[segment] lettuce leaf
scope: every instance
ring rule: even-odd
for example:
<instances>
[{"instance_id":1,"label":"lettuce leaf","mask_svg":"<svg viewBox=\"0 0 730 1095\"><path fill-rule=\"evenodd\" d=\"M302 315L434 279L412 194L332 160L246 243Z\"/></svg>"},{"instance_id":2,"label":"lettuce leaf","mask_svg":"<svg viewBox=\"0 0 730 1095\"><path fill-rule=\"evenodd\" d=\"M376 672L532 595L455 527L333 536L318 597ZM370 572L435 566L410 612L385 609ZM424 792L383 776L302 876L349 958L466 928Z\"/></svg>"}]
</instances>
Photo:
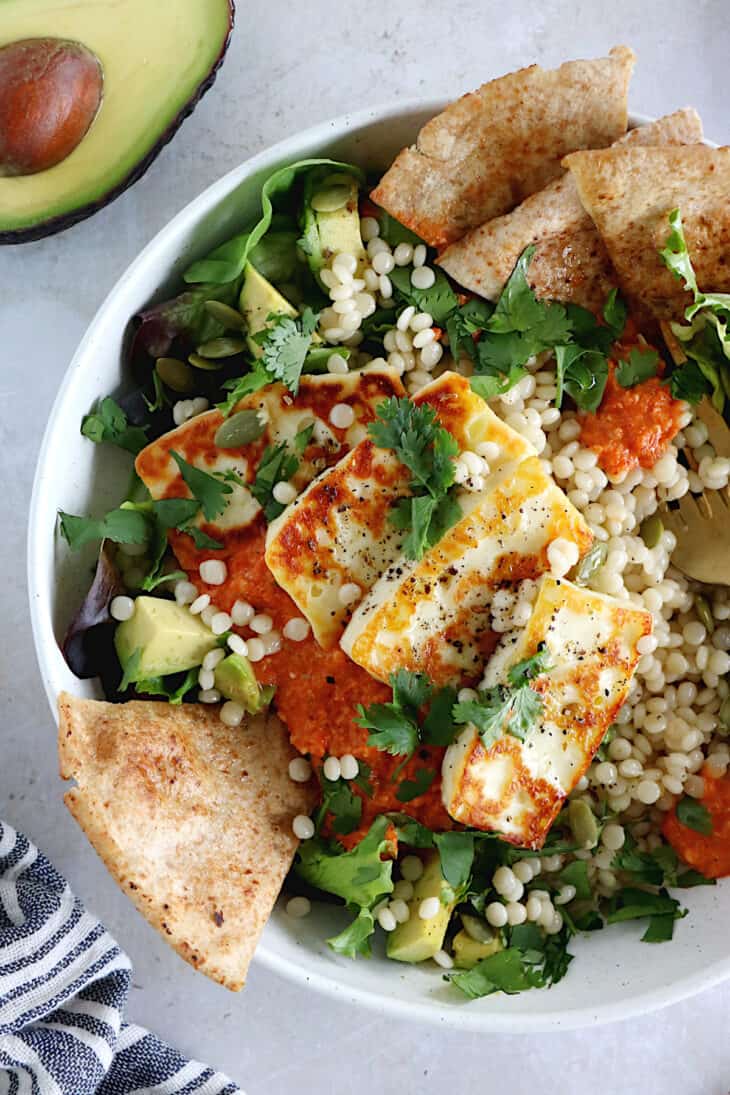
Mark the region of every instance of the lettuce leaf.
<instances>
[{"instance_id":1,"label":"lettuce leaf","mask_svg":"<svg viewBox=\"0 0 730 1095\"><path fill-rule=\"evenodd\" d=\"M310 885L341 898L350 906L357 909L370 908L381 898L393 891L392 870L392 859L382 859L392 848L385 835L390 824L386 816L379 816L374 821L367 835L353 850L346 852L317 836L301 843L294 868L295 872Z\"/></svg>"}]
</instances>

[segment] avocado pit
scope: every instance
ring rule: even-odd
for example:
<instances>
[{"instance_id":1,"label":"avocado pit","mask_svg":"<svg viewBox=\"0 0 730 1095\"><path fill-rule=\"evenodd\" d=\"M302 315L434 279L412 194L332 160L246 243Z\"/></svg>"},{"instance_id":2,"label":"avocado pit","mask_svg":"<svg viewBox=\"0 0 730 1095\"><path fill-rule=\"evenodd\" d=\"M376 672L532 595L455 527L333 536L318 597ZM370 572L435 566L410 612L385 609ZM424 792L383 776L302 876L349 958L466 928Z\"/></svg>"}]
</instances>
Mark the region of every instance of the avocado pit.
<instances>
[{"instance_id":1,"label":"avocado pit","mask_svg":"<svg viewBox=\"0 0 730 1095\"><path fill-rule=\"evenodd\" d=\"M56 38L34 38L17 41L0 48L0 175L29 175L44 171L66 159L86 135L102 103L104 77L100 61L89 49L77 42Z\"/></svg>"}]
</instances>

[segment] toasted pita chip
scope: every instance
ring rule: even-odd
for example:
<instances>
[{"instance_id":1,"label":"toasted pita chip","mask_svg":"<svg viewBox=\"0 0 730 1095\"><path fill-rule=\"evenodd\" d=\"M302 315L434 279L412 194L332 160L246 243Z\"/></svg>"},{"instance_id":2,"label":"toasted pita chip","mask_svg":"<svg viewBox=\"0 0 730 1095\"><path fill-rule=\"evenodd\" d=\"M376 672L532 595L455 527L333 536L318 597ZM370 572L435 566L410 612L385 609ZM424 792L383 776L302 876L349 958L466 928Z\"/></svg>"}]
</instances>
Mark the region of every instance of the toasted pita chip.
<instances>
[{"instance_id":1,"label":"toasted pita chip","mask_svg":"<svg viewBox=\"0 0 730 1095\"><path fill-rule=\"evenodd\" d=\"M487 83L453 103L422 128L413 147L402 150L371 196L373 200L431 245L442 248L465 234L469 229L507 211L563 173L559 162L566 153L579 149L607 147L625 131L627 122L627 89L635 58L631 50L624 46L613 48L608 58L564 63L559 69L547 71L535 65Z\"/></svg>"},{"instance_id":2,"label":"toasted pita chip","mask_svg":"<svg viewBox=\"0 0 730 1095\"><path fill-rule=\"evenodd\" d=\"M530 244L537 246L529 270L530 282L538 297L576 303L595 311L599 310L608 292L617 282L605 247L590 217L583 209L573 177L567 173L527 199L510 213L487 222L447 248L438 260L439 265L463 287L489 299L497 300L522 251ZM687 108L626 133L617 143L647 145L690 144L702 141L702 121L693 109Z\"/></svg>"},{"instance_id":3,"label":"toasted pita chip","mask_svg":"<svg viewBox=\"0 0 730 1095\"><path fill-rule=\"evenodd\" d=\"M617 274L622 289L640 316L657 319L680 319L691 297L660 259L658 252L665 246L669 232L668 214L677 207L681 210L685 236L699 286L707 290L730 292L730 148L713 149L700 144L686 147L619 147L602 151L578 152L565 159L575 181L583 206L591 216L603 240Z\"/></svg>"},{"instance_id":4,"label":"toasted pita chip","mask_svg":"<svg viewBox=\"0 0 730 1095\"><path fill-rule=\"evenodd\" d=\"M233 991L241 989L256 945L299 844L290 827L294 816L313 808L314 789L289 780L288 764L293 755L284 726L274 716L255 718L236 730L223 724L216 709L191 704L174 707L165 703L134 701L122 704L82 700L63 692L59 698L59 745L61 776L78 784L64 795L67 805L112 875L146 918L187 962Z\"/></svg>"}]
</instances>

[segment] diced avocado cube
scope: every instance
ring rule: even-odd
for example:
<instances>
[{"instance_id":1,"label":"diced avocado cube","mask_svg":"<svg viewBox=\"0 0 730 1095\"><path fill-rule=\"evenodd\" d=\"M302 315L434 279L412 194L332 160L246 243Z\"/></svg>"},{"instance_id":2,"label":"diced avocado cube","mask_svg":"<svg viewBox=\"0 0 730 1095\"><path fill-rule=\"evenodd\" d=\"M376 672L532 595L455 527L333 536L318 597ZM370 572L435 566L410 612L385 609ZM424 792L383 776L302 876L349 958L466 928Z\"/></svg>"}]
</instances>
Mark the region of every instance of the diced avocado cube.
<instances>
[{"instance_id":1,"label":"diced avocado cube","mask_svg":"<svg viewBox=\"0 0 730 1095\"><path fill-rule=\"evenodd\" d=\"M483 959L489 957L501 949L502 945L499 937L496 933L492 940L483 942L472 939L462 928L453 939L454 965L460 969L470 969Z\"/></svg>"},{"instance_id":2,"label":"diced avocado cube","mask_svg":"<svg viewBox=\"0 0 730 1095\"><path fill-rule=\"evenodd\" d=\"M187 608L173 601L157 597L140 596L135 599L135 609L131 618L119 624L115 633L115 646L123 669L138 649L141 653L134 679L140 680L172 674L190 669L201 664L206 654L216 647L218 640L197 615L191 614Z\"/></svg>"},{"instance_id":3,"label":"diced avocado cube","mask_svg":"<svg viewBox=\"0 0 730 1095\"><path fill-rule=\"evenodd\" d=\"M228 699L239 703L248 713L255 714L262 710L270 701L271 691L260 687L248 659L242 655L233 653L228 656L219 663L214 672L216 688Z\"/></svg>"},{"instance_id":4,"label":"diced avocado cube","mask_svg":"<svg viewBox=\"0 0 730 1095\"><path fill-rule=\"evenodd\" d=\"M342 173L322 177L313 172L308 180L305 196L303 220L303 236L307 244L307 258L311 271L319 278L320 270L338 253L350 253L360 262L365 260L366 254L361 235L359 209L359 186L356 178ZM332 203L337 208L327 209L327 197L339 195Z\"/></svg>"},{"instance_id":5,"label":"diced avocado cube","mask_svg":"<svg viewBox=\"0 0 730 1095\"><path fill-rule=\"evenodd\" d=\"M421 962L430 959L441 949L454 905L448 898L451 892L442 876L439 853L431 853L425 862L423 875L414 885L414 896L409 902L410 917L407 921L398 925L388 936L386 947L388 957L394 960L411 963ZM440 906L436 916L426 920L420 917L419 910L423 901L432 897L440 898Z\"/></svg>"},{"instance_id":6,"label":"diced avocado cube","mask_svg":"<svg viewBox=\"0 0 730 1095\"><path fill-rule=\"evenodd\" d=\"M266 328L269 314L282 314L293 317L298 315L296 308L265 278L249 263L246 267L239 302L240 309L246 320L247 326L247 340L249 348L256 358L262 354L262 348L253 336Z\"/></svg>"}]
</instances>

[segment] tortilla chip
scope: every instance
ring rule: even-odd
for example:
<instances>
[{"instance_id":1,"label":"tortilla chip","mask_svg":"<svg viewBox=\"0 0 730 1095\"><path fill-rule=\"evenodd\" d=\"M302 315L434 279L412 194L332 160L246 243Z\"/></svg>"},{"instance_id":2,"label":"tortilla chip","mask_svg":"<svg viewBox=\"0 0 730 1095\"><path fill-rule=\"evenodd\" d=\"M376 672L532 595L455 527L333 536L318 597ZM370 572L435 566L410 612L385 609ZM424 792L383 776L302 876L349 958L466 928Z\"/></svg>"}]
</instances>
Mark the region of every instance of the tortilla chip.
<instances>
[{"instance_id":1,"label":"tortilla chip","mask_svg":"<svg viewBox=\"0 0 730 1095\"><path fill-rule=\"evenodd\" d=\"M700 287L707 290L730 292L730 148L713 149L702 145L681 147L620 147L602 151L578 152L565 159L575 181L583 206L591 216L603 240L617 274L621 288L640 316L661 320L681 318L692 297L661 261L658 251L665 246L670 230L667 216L674 208L680 208L688 248Z\"/></svg>"},{"instance_id":2,"label":"tortilla chip","mask_svg":"<svg viewBox=\"0 0 730 1095\"><path fill-rule=\"evenodd\" d=\"M256 945L298 847L291 826L294 815L311 811L315 788L290 781L287 766L293 754L284 726L273 716L255 718L239 729L223 725L216 708L138 701L116 704L80 699L63 692L59 698L59 752L62 778L74 779L78 785L66 793L65 802L110 872L146 918L187 962L233 991L241 989Z\"/></svg>"},{"instance_id":3,"label":"tortilla chip","mask_svg":"<svg viewBox=\"0 0 730 1095\"><path fill-rule=\"evenodd\" d=\"M561 158L569 152L587 148L602 148L612 143L626 130L628 85L635 58L629 47L615 47L607 58L564 63L559 69L546 71L535 65L489 82L459 99L422 127L415 146L402 150L372 195L372 199L428 243L439 248L452 243L474 227L509 210L562 173Z\"/></svg>"},{"instance_id":4,"label":"tortilla chip","mask_svg":"<svg viewBox=\"0 0 730 1095\"><path fill-rule=\"evenodd\" d=\"M607 251L590 217L583 209L573 177L568 173L530 197L510 213L487 222L448 248L437 263L463 287L491 300L498 298L521 253L530 244L537 246L529 268L530 282L538 297L576 303L595 311L599 310L616 279ZM693 109L687 108L626 133L618 143L644 145L691 144L702 141L702 121Z\"/></svg>"}]
</instances>

